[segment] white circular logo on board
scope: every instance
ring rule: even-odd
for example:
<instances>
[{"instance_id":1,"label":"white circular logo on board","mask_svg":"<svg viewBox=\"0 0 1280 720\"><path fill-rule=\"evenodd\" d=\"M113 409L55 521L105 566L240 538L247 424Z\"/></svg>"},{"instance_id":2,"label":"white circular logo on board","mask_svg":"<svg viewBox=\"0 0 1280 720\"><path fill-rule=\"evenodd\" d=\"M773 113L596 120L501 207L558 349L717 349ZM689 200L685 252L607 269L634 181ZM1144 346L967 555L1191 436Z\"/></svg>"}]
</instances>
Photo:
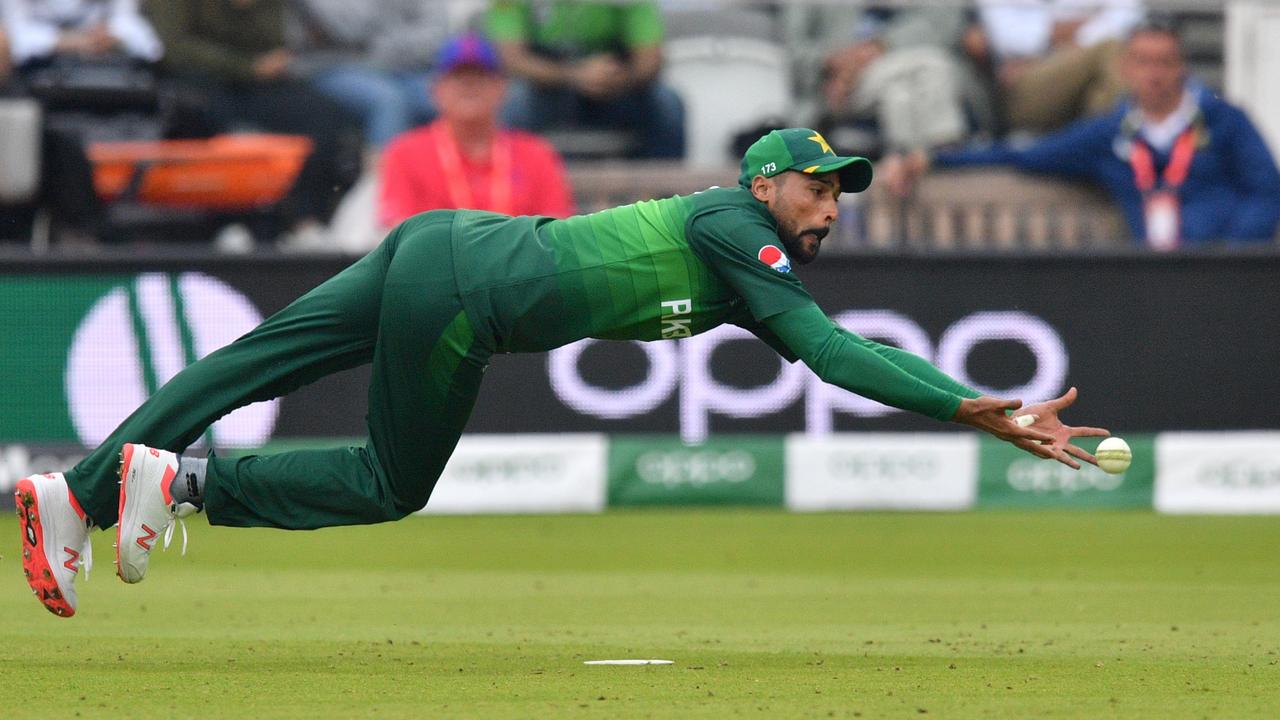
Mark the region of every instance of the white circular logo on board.
<instances>
[{"instance_id":1,"label":"white circular logo on board","mask_svg":"<svg viewBox=\"0 0 1280 720\"><path fill-rule=\"evenodd\" d=\"M183 322L189 331L196 360L246 334L263 320L260 314L247 298L220 280L201 273L182 273L174 288L167 274L150 273L137 276L133 281L142 333L136 331L127 288L122 286L110 291L91 308L77 329L70 347L65 381L71 419L81 442L88 447L97 446L148 397L143 358L148 358L158 386L164 384L187 365L183 339ZM278 400L243 406L214 423L211 435L218 446L259 447L271 437L278 412ZM181 305L175 302L174 289L180 294Z\"/></svg>"}]
</instances>

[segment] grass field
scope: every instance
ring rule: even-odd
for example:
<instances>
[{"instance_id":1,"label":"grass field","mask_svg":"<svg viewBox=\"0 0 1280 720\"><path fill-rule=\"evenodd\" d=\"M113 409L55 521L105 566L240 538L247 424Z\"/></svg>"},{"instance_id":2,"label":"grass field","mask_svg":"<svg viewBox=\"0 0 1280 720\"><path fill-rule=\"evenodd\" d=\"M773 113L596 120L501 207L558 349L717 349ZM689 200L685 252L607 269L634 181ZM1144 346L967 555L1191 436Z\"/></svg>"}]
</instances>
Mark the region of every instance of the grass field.
<instances>
[{"instance_id":1,"label":"grass field","mask_svg":"<svg viewBox=\"0 0 1280 720\"><path fill-rule=\"evenodd\" d=\"M1264 518L1184 518L1135 513L822 514L741 511L613 512L601 516L417 518L382 526L303 533L212 528L197 519L186 559L173 550L157 556L143 585L127 587L112 576L109 534L96 536L97 569L82 591L77 617L56 619L29 597L16 557L17 521L7 513L0 526L5 557L0 564L0 717L224 717L629 718L1070 717L1213 718L1276 717L1280 698L1280 520ZM663 657L677 662L665 667L586 667L584 659Z\"/></svg>"}]
</instances>

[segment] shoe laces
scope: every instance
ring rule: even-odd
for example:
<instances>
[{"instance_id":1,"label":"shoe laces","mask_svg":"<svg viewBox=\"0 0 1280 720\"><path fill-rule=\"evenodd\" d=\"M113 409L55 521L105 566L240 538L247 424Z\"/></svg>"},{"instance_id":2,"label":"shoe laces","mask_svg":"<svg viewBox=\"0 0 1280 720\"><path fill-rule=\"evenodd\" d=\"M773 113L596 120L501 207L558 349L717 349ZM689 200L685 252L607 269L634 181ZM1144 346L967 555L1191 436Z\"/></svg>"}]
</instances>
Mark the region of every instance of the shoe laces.
<instances>
[{"instance_id":1,"label":"shoe laces","mask_svg":"<svg viewBox=\"0 0 1280 720\"><path fill-rule=\"evenodd\" d=\"M85 581L88 581L93 562L92 543L88 530L92 524L87 522L86 533L80 549L79 565L83 568Z\"/></svg>"},{"instance_id":2,"label":"shoe laces","mask_svg":"<svg viewBox=\"0 0 1280 720\"><path fill-rule=\"evenodd\" d=\"M180 503L172 503L169 508L170 516L170 521L167 525L163 539L163 549L167 551L171 543L174 533L175 525L180 526L182 531L182 542L181 555L185 557L188 541L188 534L183 518L199 513L202 508L190 503L182 502Z\"/></svg>"}]
</instances>

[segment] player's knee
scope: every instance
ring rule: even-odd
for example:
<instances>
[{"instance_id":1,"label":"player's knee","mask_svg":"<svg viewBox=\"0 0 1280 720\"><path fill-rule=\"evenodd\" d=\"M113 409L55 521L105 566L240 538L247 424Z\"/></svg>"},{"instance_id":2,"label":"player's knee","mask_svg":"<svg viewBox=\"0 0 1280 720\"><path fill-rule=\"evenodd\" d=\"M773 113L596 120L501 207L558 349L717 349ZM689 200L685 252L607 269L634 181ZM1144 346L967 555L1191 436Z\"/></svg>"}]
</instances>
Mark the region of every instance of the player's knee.
<instances>
[{"instance_id":1,"label":"player's knee","mask_svg":"<svg viewBox=\"0 0 1280 720\"><path fill-rule=\"evenodd\" d=\"M425 507L430 496L430 487L423 491L418 490L402 491L391 496L390 501L383 506L389 520L398 520L421 510Z\"/></svg>"}]
</instances>

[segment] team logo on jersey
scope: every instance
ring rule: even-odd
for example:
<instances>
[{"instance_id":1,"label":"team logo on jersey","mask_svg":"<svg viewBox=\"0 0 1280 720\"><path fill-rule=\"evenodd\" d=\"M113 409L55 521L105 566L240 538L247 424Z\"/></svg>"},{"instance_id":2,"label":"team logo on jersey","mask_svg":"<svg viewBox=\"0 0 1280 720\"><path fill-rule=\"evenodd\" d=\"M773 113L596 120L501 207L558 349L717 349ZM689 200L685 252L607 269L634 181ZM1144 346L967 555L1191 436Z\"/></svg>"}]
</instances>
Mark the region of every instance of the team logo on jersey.
<instances>
[{"instance_id":1,"label":"team logo on jersey","mask_svg":"<svg viewBox=\"0 0 1280 720\"><path fill-rule=\"evenodd\" d=\"M776 270L783 273L790 272L791 268L788 257L777 246L771 245L766 245L759 250L757 259Z\"/></svg>"}]
</instances>

